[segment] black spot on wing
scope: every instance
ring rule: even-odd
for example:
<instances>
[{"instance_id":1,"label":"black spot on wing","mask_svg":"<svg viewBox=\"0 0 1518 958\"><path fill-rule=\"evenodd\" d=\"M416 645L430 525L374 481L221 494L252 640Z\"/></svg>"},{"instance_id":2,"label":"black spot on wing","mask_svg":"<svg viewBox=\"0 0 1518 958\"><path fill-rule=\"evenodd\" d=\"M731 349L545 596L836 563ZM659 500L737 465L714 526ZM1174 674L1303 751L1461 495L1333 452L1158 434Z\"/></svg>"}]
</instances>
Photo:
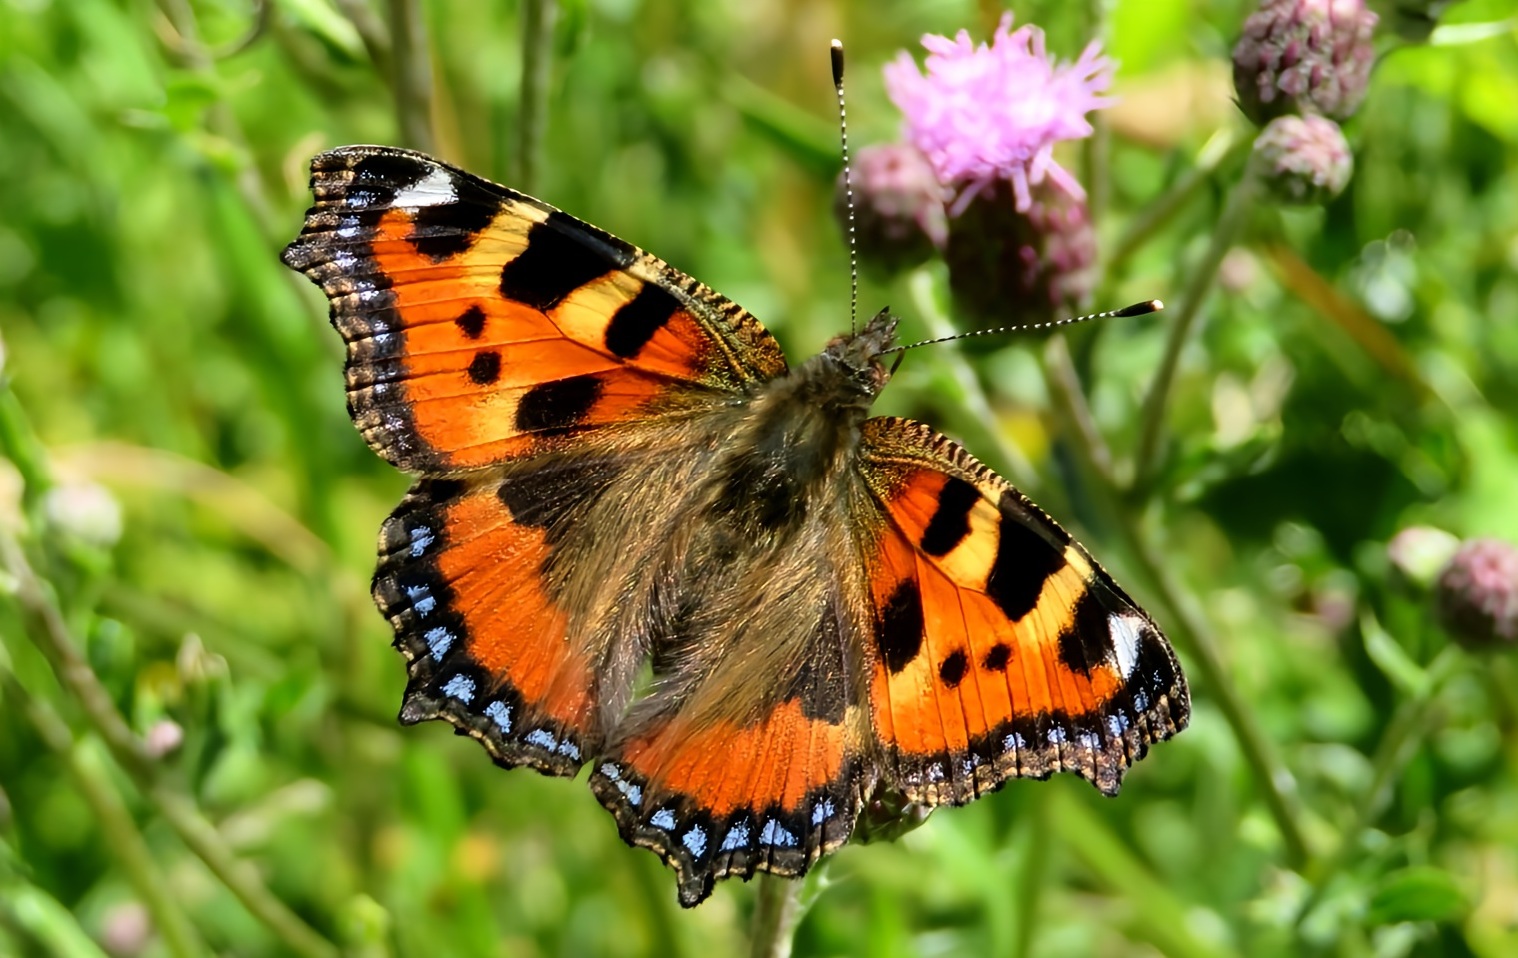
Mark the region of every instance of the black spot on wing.
<instances>
[{"instance_id":1,"label":"black spot on wing","mask_svg":"<svg viewBox=\"0 0 1518 958\"><path fill-rule=\"evenodd\" d=\"M1035 606L1046 580L1064 567L1063 549L1053 544L1029 521L1017 499L1008 500L1016 494L1009 491L1003 495L997 554L986 584L987 593L1012 621L1019 621Z\"/></svg>"},{"instance_id":2,"label":"black spot on wing","mask_svg":"<svg viewBox=\"0 0 1518 958\"><path fill-rule=\"evenodd\" d=\"M528 232L526 249L502 269L500 291L506 298L527 304L541 311L548 310L582 286L616 268L625 268L632 260L631 249L623 244L621 249L611 244L613 240L556 210L544 221L533 226Z\"/></svg>"},{"instance_id":3,"label":"black spot on wing","mask_svg":"<svg viewBox=\"0 0 1518 958\"><path fill-rule=\"evenodd\" d=\"M615 355L625 359L634 357L681 307L679 301L668 292L652 284L644 286L634 298L618 309L607 326L604 338L606 347Z\"/></svg>"},{"instance_id":4,"label":"black spot on wing","mask_svg":"<svg viewBox=\"0 0 1518 958\"><path fill-rule=\"evenodd\" d=\"M570 428L584 419L601 395L604 383L598 375L588 374L539 384L525 393L519 402L515 416L516 429L523 432L549 431Z\"/></svg>"},{"instance_id":5,"label":"black spot on wing","mask_svg":"<svg viewBox=\"0 0 1518 958\"><path fill-rule=\"evenodd\" d=\"M966 654L963 650L956 650L944 659L940 665L939 672L940 679L950 689L956 688L966 675L968 668L968 660Z\"/></svg>"},{"instance_id":6,"label":"black spot on wing","mask_svg":"<svg viewBox=\"0 0 1518 958\"><path fill-rule=\"evenodd\" d=\"M1072 670L1089 675L1093 668L1105 661L1112 646L1107 612L1095 589L1088 588L1076 602L1071 623L1058 637L1059 655L1061 662Z\"/></svg>"},{"instance_id":7,"label":"black spot on wing","mask_svg":"<svg viewBox=\"0 0 1518 958\"><path fill-rule=\"evenodd\" d=\"M908 579L901 582L881 610L876 633L877 647L890 674L898 673L917 657L921 649L924 624L923 611L920 593L915 581Z\"/></svg>"},{"instance_id":8,"label":"black spot on wing","mask_svg":"<svg viewBox=\"0 0 1518 958\"><path fill-rule=\"evenodd\" d=\"M499 352L491 350L478 352L473 358L467 370L469 378L477 385L489 385L499 380L501 369L501 356Z\"/></svg>"},{"instance_id":9,"label":"black spot on wing","mask_svg":"<svg viewBox=\"0 0 1518 958\"><path fill-rule=\"evenodd\" d=\"M1004 671L1010 662L1011 650L1009 645L998 642L990 649L982 659L982 668L988 671Z\"/></svg>"},{"instance_id":10,"label":"black spot on wing","mask_svg":"<svg viewBox=\"0 0 1518 958\"><path fill-rule=\"evenodd\" d=\"M469 249L477 236L491 224L502 207L502 200L471 181L449 174L455 197L455 202L433 204L418 208L413 215L413 228L407 239L418 252L438 262L459 254Z\"/></svg>"},{"instance_id":11,"label":"black spot on wing","mask_svg":"<svg viewBox=\"0 0 1518 958\"><path fill-rule=\"evenodd\" d=\"M979 491L971 484L956 477L951 477L939 494L937 507L921 538L920 547L930 556L941 557L953 550L970 532L969 514L972 508L981 498Z\"/></svg>"},{"instance_id":12,"label":"black spot on wing","mask_svg":"<svg viewBox=\"0 0 1518 958\"><path fill-rule=\"evenodd\" d=\"M472 340L477 339L482 336L487 317L481 307L477 304L473 304L455 319L455 323L464 336Z\"/></svg>"}]
</instances>

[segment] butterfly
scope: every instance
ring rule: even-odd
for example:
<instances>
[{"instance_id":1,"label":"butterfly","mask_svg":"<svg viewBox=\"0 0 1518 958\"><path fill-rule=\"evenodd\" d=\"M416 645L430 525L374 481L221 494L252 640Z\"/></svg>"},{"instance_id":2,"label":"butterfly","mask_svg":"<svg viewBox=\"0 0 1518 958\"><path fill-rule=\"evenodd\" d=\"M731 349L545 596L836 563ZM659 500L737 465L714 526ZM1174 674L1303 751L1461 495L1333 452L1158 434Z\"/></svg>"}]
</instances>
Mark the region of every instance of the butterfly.
<instances>
[{"instance_id":1,"label":"butterfly","mask_svg":"<svg viewBox=\"0 0 1518 958\"><path fill-rule=\"evenodd\" d=\"M880 793L923 806L966 803L1014 778L1073 771L1114 795L1126 768L1189 721L1186 680L1160 628L1064 530L1012 486L930 425L868 413L890 376L880 357L892 344L898 320L885 312L792 369L771 334L745 309L638 248L534 199L417 152L350 145L312 160L313 207L282 260L321 287L345 344L348 411L371 448L417 480L381 530L373 594L410 669L400 721L444 720L480 742L497 764L571 777L589 763L591 788L630 845L653 849L675 872L681 905L698 905L725 876L798 875L849 839L864 802Z\"/></svg>"}]
</instances>

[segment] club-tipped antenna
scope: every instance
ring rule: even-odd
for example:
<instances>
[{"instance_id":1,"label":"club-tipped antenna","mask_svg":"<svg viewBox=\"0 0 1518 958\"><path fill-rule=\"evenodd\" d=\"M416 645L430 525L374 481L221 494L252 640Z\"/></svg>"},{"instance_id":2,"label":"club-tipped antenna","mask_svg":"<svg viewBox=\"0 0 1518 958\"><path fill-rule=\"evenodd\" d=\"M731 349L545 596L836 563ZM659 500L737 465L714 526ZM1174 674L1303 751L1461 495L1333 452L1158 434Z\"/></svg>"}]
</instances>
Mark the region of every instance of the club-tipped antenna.
<instances>
[{"instance_id":1,"label":"club-tipped antenna","mask_svg":"<svg viewBox=\"0 0 1518 958\"><path fill-rule=\"evenodd\" d=\"M844 87L844 53L842 41L833 38L830 49L832 74L838 101L844 189L847 213L847 236L850 264L851 299L850 306L851 336L857 328L858 279L857 258L857 241L855 225L855 207L852 189L848 145Z\"/></svg>"},{"instance_id":2,"label":"club-tipped antenna","mask_svg":"<svg viewBox=\"0 0 1518 958\"><path fill-rule=\"evenodd\" d=\"M1133 304L1120 309L1073 317L1047 322L969 331L898 346L883 350L882 354L900 352L929 345L981 336L1055 328L1103 318L1132 317L1161 311L1164 307L1162 302L1156 299Z\"/></svg>"}]
</instances>

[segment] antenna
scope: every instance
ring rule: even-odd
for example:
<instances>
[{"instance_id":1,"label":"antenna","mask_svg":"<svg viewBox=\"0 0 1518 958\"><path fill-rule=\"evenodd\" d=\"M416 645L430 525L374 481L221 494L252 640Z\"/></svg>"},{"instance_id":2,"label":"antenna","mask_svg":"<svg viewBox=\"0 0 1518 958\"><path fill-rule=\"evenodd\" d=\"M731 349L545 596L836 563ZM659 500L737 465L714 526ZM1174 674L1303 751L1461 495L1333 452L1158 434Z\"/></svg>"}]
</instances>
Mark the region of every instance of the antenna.
<instances>
[{"instance_id":1,"label":"antenna","mask_svg":"<svg viewBox=\"0 0 1518 958\"><path fill-rule=\"evenodd\" d=\"M1156 299L1133 304L1119 309L1047 322L982 330L975 330L894 347L882 351L881 355L897 352L901 352L918 347L986 335L1054 328L1102 318L1133 317L1161 311L1164 307L1162 302Z\"/></svg>"},{"instance_id":2,"label":"antenna","mask_svg":"<svg viewBox=\"0 0 1518 958\"><path fill-rule=\"evenodd\" d=\"M838 106L845 195L848 218L848 241L850 264L851 298L850 307L851 335L855 334L857 327L858 276L857 263L857 240L855 226L855 208L852 190L847 135L846 113L843 81L844 71L844 54L842 41L833 38L830 49L832 73L838 101Z\"/></svg>"}]
</instances>

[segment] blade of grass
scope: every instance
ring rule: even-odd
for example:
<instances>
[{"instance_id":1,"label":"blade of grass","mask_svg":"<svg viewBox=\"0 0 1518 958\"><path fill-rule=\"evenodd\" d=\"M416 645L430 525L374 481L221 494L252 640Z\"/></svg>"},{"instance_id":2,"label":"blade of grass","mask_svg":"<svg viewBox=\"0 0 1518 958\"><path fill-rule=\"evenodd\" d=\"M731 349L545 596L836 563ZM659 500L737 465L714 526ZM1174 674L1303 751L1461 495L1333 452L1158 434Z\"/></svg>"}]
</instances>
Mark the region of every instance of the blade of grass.
<instances>
[{"instance_id":1,"label":"blade of grass","mask_svg":"<svg viewBox=\"0 0 1518 958\"><path fill-rule=\"evenodd\" d=\"M1067 794L1051 804L1050 814L1051 830L1063 845L1069 848L1105 889L1130 901L1134 907L1131 921L1136 932L1173 958L1221 958L1233 952L1195 937L1190 931L1186 905L1167 889L1164 880L1152 873L1098 815L1093 813L1086 802Z\"/></svg>"}]
</instances>

